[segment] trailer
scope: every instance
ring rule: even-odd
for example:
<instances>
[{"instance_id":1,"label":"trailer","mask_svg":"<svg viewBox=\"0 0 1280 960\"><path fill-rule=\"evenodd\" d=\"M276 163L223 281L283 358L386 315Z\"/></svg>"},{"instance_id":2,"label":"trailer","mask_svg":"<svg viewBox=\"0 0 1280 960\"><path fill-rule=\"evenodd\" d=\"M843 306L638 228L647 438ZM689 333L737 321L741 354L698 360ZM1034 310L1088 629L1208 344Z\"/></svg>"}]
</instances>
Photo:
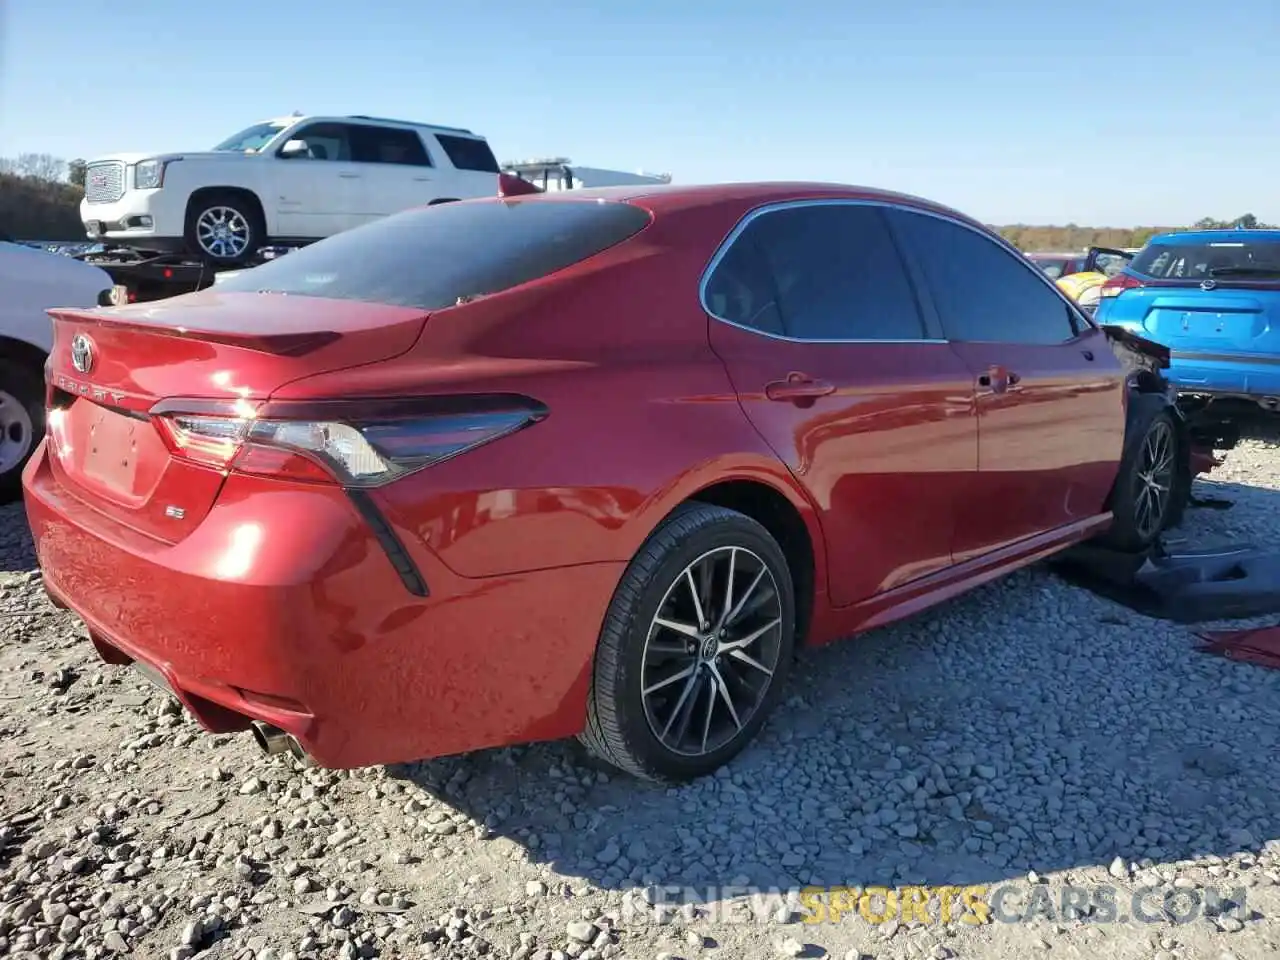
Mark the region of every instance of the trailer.
<instances>
[{"instance_id":1,"label":"trailer","mask_svg":"<svg viewBox=\"0 0 1280 960\"><path fill-rule=\"evenodd\" d=\"M109 246L101 250L74 255L75 258L104 270L113 280L113 288L105 293L101 305L113 306L158 300L205 289L213 285L220 274L238 272L276 258L298 247L281 247L265 248L248 264L230 268L217 268L187 256L147 252L120 246Z\"/></svg>"},{"instance_id":2,"label":"trailer","mask_svg":"<svg viewBox=\"0 0 1280 960\"><path fill-rule=\"evenodd\" d=\"M574 164L566 157L552 157L520 161L512 161L503 165L503 171L533 184L546 192L597 187L669 184L672 180L671 175L623 171L590 167Z\"/></svg>"}]
</instances>

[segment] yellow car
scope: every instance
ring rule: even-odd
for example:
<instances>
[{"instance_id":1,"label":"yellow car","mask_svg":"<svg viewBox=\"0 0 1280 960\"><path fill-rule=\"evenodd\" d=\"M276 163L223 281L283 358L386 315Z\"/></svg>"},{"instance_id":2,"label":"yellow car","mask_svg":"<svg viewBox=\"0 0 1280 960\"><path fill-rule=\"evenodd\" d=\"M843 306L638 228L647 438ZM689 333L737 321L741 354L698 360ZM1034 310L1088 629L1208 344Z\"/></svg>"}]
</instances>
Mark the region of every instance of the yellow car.
<instances>
[{"instance_id":1,"label":"yellow car","mask_svg":"<svg viewBox=\"0 0 1280 960\"><path fill-rule=\"evenodd\" d=\"M1091 247L1081 254L1031 253L1027 257L1045 272L1065 294L1069 296L1089 313L1096 309L1100 296L1100 288L1109 277L1119 272L1134 255L1133 251L1096 247Z\"/></svg>"},{"instance_id":2,"label":"yellow car","mask_svg":"<svg viewBox=\"0 0 1280 960\"><path fill-rule=\"evenodd\" d=\"M1100 291L1108 276L1100 271L1089 271L1072 274L1058 278L1055 282L1058 288L1088 312L1095 310L1100 299Z\"/></svg>"}]
</instances>

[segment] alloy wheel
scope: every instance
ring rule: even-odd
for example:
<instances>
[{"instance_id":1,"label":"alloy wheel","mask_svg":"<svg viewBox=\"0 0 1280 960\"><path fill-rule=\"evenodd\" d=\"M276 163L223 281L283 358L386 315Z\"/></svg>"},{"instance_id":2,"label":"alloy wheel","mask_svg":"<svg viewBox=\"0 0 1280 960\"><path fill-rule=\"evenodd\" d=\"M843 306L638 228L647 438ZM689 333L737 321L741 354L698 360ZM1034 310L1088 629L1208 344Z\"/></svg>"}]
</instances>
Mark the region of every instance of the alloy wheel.
<instances>
[{"instance_id":1,"label":"alloy wheel","mask_svg":"<svg viewBox=\"0 0 1280 960\"><path fill-rule=\"evenodd\" d=\"M668 588L649 627L642 658L641 689L646 719L655 738L669 751L688 757L700 757L721 749L741 733L763 703L777 670L782 641L783 607L776 580L768 565L753 550L731 546L711 549L686 566Z\"/></svg>"},{"instance_id":2,"label":"alloy wheel","mask_svg":"<svg viewBox=\"0 0 1280 960\"><path fill-rule=\"evenodd\" d=\"M196 221L196 237L201 249L210 256L222 260L230 260L241 256L249 246L252 231L247 219L239 210L228 206L213 206L202 211Z\"/></svg>"},{"instance_id":3,"label":"alloy wheel","mask_svg":"<svg viewBox=\"0 0 1280 960\"><path fill-rule=\"evenodd\" d=\"M1140 537L1147 540L1159 533L1166 517L1174 483L1175 444L1172 428L1164 419L1158 419L1145 437L1135 477L1134 525Z\"/></svg>"}]
</instances>

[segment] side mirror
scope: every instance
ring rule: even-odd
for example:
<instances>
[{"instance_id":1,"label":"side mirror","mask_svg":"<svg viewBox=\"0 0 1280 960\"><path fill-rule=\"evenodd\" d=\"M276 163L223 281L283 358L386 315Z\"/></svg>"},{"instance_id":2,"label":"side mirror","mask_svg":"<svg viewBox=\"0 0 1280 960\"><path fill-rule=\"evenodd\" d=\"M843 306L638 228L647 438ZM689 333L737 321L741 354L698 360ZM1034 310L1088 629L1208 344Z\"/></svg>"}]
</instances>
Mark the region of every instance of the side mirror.
<instances>
[{"instance_id":1,"label":"side mirror","mask_svg":"<svg viewBox=\"0 0 1280 960\"><path fill-rule=\"evenodd\" d=\"M304 140L297 139L293 139L286 142L280 151L281 158L292 158L305 157L309 155L308 146Z\"/></svg>"}]
</instances>

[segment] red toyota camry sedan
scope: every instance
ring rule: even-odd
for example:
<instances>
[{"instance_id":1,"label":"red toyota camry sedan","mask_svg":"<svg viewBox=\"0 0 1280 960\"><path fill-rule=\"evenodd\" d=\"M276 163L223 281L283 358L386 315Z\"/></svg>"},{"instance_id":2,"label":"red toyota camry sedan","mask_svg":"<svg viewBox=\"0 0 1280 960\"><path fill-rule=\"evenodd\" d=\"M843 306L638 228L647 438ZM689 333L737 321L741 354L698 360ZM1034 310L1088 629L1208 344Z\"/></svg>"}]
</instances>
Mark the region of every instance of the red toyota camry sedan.
<instances>
[{"instance_id":1,"label":"red toyota camry sedan","mask_svg":"<svg viewBox=\"0 0 1280 960\"><path fill-rule=\"evenodd\" d=\"M895 620L1089 537L1132 547L1151 542L1175 511L1181 429L1165 398L1135 419L1136 382L1108 337L1028 260L972 219L918 198L832 184L616 188L466 201L405 212L327 239L198 293L145 305L53 312L57 337L48 368L48 436L24 473L27 508L49 596L80 616L104 661L132 665L175 695L212 732L251 730L265 750L290 749L325 767L363 766L578 735L600 757L637 776L678 781L713 771L750 742L782 692L795 651Z\"/></svg>"}]
</instances>

